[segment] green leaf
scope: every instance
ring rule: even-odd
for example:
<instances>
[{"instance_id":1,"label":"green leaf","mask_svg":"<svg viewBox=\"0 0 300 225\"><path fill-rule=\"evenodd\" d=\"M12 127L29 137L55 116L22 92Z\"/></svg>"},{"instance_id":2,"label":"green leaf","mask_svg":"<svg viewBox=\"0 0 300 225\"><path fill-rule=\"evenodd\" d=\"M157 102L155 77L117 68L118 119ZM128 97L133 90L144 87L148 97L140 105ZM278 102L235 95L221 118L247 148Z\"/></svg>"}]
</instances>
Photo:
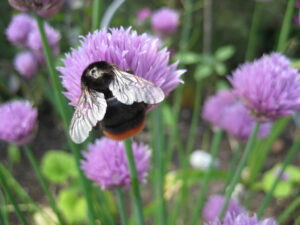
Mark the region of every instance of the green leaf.
<instances>
[{"instance_id":1,"label":"green leaf","mask_svg":"<svg viewBox=\"0 0 300 225\"><path fill-rule=\"evenodd\" d=\"M227 69L224 63L216 63L215 65L215 69L218 75L222 75L221 76L226 74L227 70Z\"/></svg>"},{"instance_id":2,"label":"green leaf","mask_svg":"<svg viewBox=\"0 0 300 225\"><path fill-rule=\"evenodd\" d=\"M62 213L68 223L68 224L81 223L87 219L87 205L84 197L80 196L76 190L72 189L64 189L59 192L58 199L58 206Z\"/></svg>"},{"instance_id":3,"label":"green leaf","mask_svg":"<svg viewBox=\"0 0 300 225\"><path fill-rule=\"evenodd\" d=\"M191 52L185 51L187 52L179 52L179 53L175 55L175 59L180 61L180 64L185 65L198 63L202 58L201 54L193 53L195 52Z\"/></svg>"},{"instance_id":4,"label":"green leaf","mask_svg":"<svg viewBox=\"0 0 300 225\"><path fill-rule=\"evenodd\" d=\"M194 76L196 80L196 81L200 81L207 77L211 75L213 71L212 67L209 65L207 65L199 64L196 68Z\"/></svg>"},{"instance_id":5,"label":"green leaf","mask_svg":"<svg viewBox=\"0 0 300 225\"><path fill-rule=\"evenodd\" d=\"M172 109L169 104L163 104L162 111L163 121L164 121L166 125L168 125L172 127L175 125L173 123L174 119L174 114L172 110Z\"/></svg>"},{"instance_id":6,"label":"green leaf","mask_svg":"<svg viewBox=\"0 0 300 225\"><path fill-rule=\"evenodd\" d=\"M219 61L225 61L232 57L235 51L233 46L224 46L217 49L217 51L215 53L215 58Z\"/></svg>"},{"instance_id":7,"label":"green leaf","mask_svg":"<svg viewBox=\"0 0 300 225\"><path fill-rule=\"evenodd\" d=\"M43 174L45 175L48 180L54 183L60 184L66 182L69 177L73 178L77 178L78 175L75 163L74 157L70 154L62 151L56 150L52 150L47 152L44 156L42 160L42 166L41 164Z\"/></svg>"}]
</instances>

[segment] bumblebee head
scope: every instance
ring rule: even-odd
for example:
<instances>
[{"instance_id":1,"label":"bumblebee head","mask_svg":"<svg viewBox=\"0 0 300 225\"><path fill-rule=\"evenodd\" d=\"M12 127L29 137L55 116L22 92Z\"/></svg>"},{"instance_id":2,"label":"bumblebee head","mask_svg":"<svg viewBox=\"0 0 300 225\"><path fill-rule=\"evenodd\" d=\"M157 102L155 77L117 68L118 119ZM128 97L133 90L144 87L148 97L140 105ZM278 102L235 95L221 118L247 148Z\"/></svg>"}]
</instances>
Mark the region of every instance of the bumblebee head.
<instances>
[{"instance_id":1,"label":"bumblebee head","mask_svg":"<svg viewBox=\"0 0 300 225\"><path fill-rule=\"evenodd\" d=\"M95 66L93 67L89 70L87 72L87 76L92 77L90 78L96 79L100 78L103 74L103 71L98 69L98 68L99 67Z\"/></svg>"}]
</instances>

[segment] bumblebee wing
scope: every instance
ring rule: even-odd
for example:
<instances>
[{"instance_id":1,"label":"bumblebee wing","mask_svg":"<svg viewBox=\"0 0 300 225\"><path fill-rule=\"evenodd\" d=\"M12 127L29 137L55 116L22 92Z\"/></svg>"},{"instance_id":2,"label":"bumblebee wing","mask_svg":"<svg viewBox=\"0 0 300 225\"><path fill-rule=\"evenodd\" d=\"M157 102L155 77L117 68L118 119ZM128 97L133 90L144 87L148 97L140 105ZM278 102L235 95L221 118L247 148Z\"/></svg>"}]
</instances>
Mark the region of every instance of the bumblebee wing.
<instances>
[{"instance_id":1,"label":"bumblebee wing","mask_svg":"<svg viewBox=\"0 0 300 225\"><path fill-rule=\"evenodd\" d=\"M92 90L84 89L83 88L82 93L77 106L74 113L70 124L69 133L71 138L74 142L78 144L83 142L88 136L91 130L98 122L102 120L106 112L107 104L103 93Z\"/></svg>"},{"instance_id":2,"label":"bumblebee wing","mask_svg":"<svg viewBox=\"0 0 300 225\"><path fill-rule=\"evenodd\" d=\"M164 92L155 84L150 81L123 71L115 67L113 71L115 76L112 82L109 84L109 88L115 98L116 97L121 103L130 105L136 102L143 102L147 104L156 104L164 100Z\"/></svg>"}]
</instances>

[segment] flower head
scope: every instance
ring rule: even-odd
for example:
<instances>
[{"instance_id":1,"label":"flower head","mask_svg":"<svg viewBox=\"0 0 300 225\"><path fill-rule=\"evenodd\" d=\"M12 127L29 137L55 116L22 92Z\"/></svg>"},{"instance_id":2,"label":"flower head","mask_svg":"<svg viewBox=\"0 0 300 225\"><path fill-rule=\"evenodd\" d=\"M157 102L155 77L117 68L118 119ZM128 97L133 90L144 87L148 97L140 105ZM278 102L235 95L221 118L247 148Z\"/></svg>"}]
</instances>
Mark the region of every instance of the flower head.
<instances>
[{"instance_id":1,"label":"flower head","mask_svg":"<svg viewBox=\"0 0 300 225\"><path fill-rule=\"evenodd\" d=\"M176 11L165 7L166 8L162 8L154 13L152 16L151 22L152 28L159 36L163 36L169 35L175 32L177 28L179 21L179 15Z\"/></svg>"},{"instance_id":2,"label":"flower head","mask_svg":"<svg viewBox=\"0 0 300 225\"><path fill-rule=\"evenodd\" d=\"M221 222L218 218L213 221L210 222L205 224L206 225L277 225L277 222L271 218L266 219L262 220L259 221L256 215L250 216L246 212L244 213L239 214L231 213L227 213L223 221Z\"/></svg>"},{"instance_id":3,"label":"flower head","mask_svg":"<svg viewBox=\"0 0 300 225\"><path fill-rule=\"evenodd\" d=\"M139 35L130 29L116 28L108 30L104 29L100 31L96 31L92 34L88 34L81 42L81 46L77 49L72 49L71 53L67 54L65 59L63 60L64 66L58 68L62 75L62 84L68 90L64 94L73 104L81 96L81 88L80 86L82 73L91 63L99 61L104 61L115 64L125 71L130 68L136 75L153 82L161 88L166 95L172 90L181 82L180 77L184 72L184 70L176 70L178 62L168 66L169 60L169 53L166 48L160 49L161 46L159 40L150 37L146 34Z\"/></svg>"},{"instance_id":4,"label":"flower head","mask_svg":"<svg viewBox=\"0 0 300 225\"><path fill-rule=\"evenodd\" d=\"M22 11L34 11L39 15L43 17L50 17L58 11L59 11L62 6L64 1L62 0L9 0L10 5L16 9Z\"/></svg>"},{"instance_id":5,"label":"flower head","mask_svg":"<svg viewBox=\"0 0 300 225\"><path fill-rule=\"evenodd\" d=\"M139 24L142 24L145 20L146 19L150 17L151 15L151 9L149 8L144 8L142 9L141 9L137 12L136 17L137 20Z\"/></svg>"},{"instance_id":6,"label":"flower head","mask_svg":"<svg viewBox=\"0 0 300 225\"><path fill-rule=\"evenodd\" d=\"M26 51L28 52L22 52L17 55L14 60L14 64L17 71L22 75L27 78L29 78L35 75L37 72L38 65L37 60L34 55L30 52Z\"/></svg>"},{"instance_id":7,"label":"flower head","mask_svg":"<svg viewBox=\"0 0 300 225\"><path fill-rule=\"evenodd\" d=\"M41 37L36 22L34 28L29 34L27 44L30 49L35 53L40 62L44 62L43 53L43 47ZM49 25L50 24L45 23L44 25L47 38L48 41L54 57L58 56L59 50L59 46L58 46L60 38L60 33Z\"/></svg>"},{"instance_id":8,"label":"flower head","mask_svg":"<svg viewBox=\"0 0 300 225\"><path fill-rule=\"evenodd\" d=\"M9 142L19 145L27 144L27 143L31 142L34 136L35 131L37 127L37 110L33 108L31 104L27 101L10 101L12 102L5 103L0 106L0 139Z\"/></svg>"},{"instance_id":9,"label":"flower head","mask_svg":"<svg viewBox=\"0 0 300 225\"><path fill-rule=\"evenodd\" d=\"M212 221L218 218L219 214L221 211L223 204L225 200L225 197L221 195L212 195L214 196L210 196L204 207L203 212L203 217L204 217L206 221ZM230 201L226 212L228 213L232 213L239 214L245 211L245 209L241 206L239 204L236 200L232 199Z\"/></svg>"},{"instance_id":10,"label":"flower head","mask_svg":"<svg viewBox=\"0 0 300 225\"><path fill-rule=\"evenodd\" d=\"M265 55L261 58L251 63L246 63L233 72L233 76L230 81L234 88L234 93L246 107L250 109L252 115L257 120L261 122L274 121L284 116L291 114L292 111L300 108L300 76L296 69L291 68L289 59L278 53L273 53L269 55Z\"/></svg>"},{"instance_id":11,"label":"flower head","mask_svg":"<svg viewBox=\"0 0 300 225\"><path fill-rule=\"evenodd\" d=\"M31 17L27 15L22 13L22 14L15 15L12 19L6 30L6 35L8 40L12 43L19 46L24 47L27 45L27 39L29 34L33 27L34 21Z\"/></svg>"},{"instance_id":12,"label":"flower head","mask_svg":"<svg viewBox=\"0 0 300 225\"><path fill-rule=\"evenodd\" d=\"M123 142L114 141L108 138L103 138L96 140L95 144L91 144L88 146L89 152L85 152L84 155L85 160L81 162L83 170L88 178L94 181L103 189L111 189L117 187L129 186L131 182L130 173L127 163L125 150ZM133 143L132 146L133 153L139 180L139 182L145 182L148 171L150 167L150 159L151 153L146 145L142 144Z\"/></svg>"},{"instance_id":13,"label":"flower head","mask_svg":"<svg viewBox=\"0 0 300 225\"><path fill-rule=\"evenodd\" d=\"M250 112L240 101L238 101L230 90L220 90L216 95L211 97L205 102L202 117L212 123L216 126L225 130L232 136L239 140L247 140L250 136L255 124L255 120L251 117ZM270 123L265 123L260 126L258 136L260 138L266 137L270 133L271 125Z\"/></svg>"}]
</instances>

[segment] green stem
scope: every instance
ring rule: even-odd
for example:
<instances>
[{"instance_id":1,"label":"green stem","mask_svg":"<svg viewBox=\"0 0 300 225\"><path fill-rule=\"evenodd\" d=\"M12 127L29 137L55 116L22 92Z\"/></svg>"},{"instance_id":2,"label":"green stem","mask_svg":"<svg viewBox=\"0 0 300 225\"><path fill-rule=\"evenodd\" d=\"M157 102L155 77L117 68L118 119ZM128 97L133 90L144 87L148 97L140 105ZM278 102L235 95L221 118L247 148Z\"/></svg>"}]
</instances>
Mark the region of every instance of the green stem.
<instances>
[{"instance_id":1,"label":"green stem","mask_svg":"<svg viewBox=\"0 0 300 225\"><path fill-rule=\"evenodd\" d=\"M132 193L134 204L135 207L137 224L140 225L145 225L143 213L143 207L140 192L139 185L138 176L135 164L133 152L132 148L132 144L130 139L125 139L124 142L126 153L127 161L130 172L131 179Z\"/></svg>"},{"instance_id":2,"label":"green stem","mask_svg":"<svg viewBox=\"0 0 300 225\"><path fill-rule=\"evenodd\" d=\"M261 19L262 3L260 2L256 2L252 19L251 29L250 30L247 48L246 53L246 57L245 55L246 60L253 60L255 53L256 49L257 39L259 32L258 33Z\"/></svg>"},{"instance_id":3,"label":"green stem","mask_svg":"<svg viewBox=\"0 0 300 225\"><path fill-rule=\"evenodd\" d=\"M10 189L7 184L4 175L3 176L2 171L0 171L0 182L6 193L9 200L12 204L17 215L19 219L22 224L23 225L29 225L29 224L25 218L25 217L21 211L15 199L10 190Z\"/></svg>"},{"instance_id":4,"label":"green stem","mask_svg":"<svg viewBox=\"0 0 300 225\"><path fill-rule=\"evenodd\" d=\"M196 225L197 223L197 221L204 205L204 203L208 186L210 180L214 165L216 157L218 153L220 144L222 137L222 130L218 130L214 135L214 136L211 149L211 161L209 167L206 172L204 176L202 185L200 191L200 193L197 199L196 206L193 213L192 220L190 224L192 225Z\"/></svg>"},{"instance_id":5,"label":"green stem","mask_svg":"<svg viewBox=\"0 0 300 225\"><path fill-rule=\"evenodd\" d=\"M282 52L285 50L289 33L291 29L292 22L294 7L296 0L289 0L286 10L281 29L280 33L277 47L277 51Z\"/></svg>"},{"instance_id":6,"label":"green stem","mask_svg":"<svg viewBox=\"0 0 300 225\"><path fill-rule=\"evenodd\" d=\"M153 133L154 131L153 137L155 137L154 148L154 161L155 177L154 184L156 199L158 203L158 207L156 209L156 218L159 218L159 224L165 225L167 220L167 212L165 206L165 202L163 189L164 183L164 165L163 161L164 151L164 138L163 125L161 107L163 106L158 106L154 112L154 126Z\"/></svg>"},{"instance_id":7,"label":"green stem","mask_svg":"<svg viewBox=\"0 0 300 225\"><path fill-rule=\"evenodd\" d=\"M116 188L115 193L116 191L117 200L119 211L121 218L122 225L127 225L128 223L127 224L127 219L125 207L124 203L123 194L122 190L120 188Z\"/></svg>"},{"instance_id":8,"label":"green stem","mask_svg":"<svg viewBox=\"0 0 300 225\"><path fill-rule=\"evenodd\" d=\"M225 197L225 201L222 207L222 209L219 216L219 219L222 220L224 216L225 212L227 208L232 194L236 186L240 179L240 176L245 165L253 148L257 134L258 133L260 124L257 122L256 122L250 137L247 143L245 151L234 175L231 185L230 185Z\"/></svg>"},{"instance_id":9,"label":"green stem","mask_svg":"<svg viewBox=\"0 0 300 225\"><path fill-rule=\"evenodd\" d=\"M278 221L279 224L282 224L288 217L300 204L300 196L298 196L283 212L280 216L277 221Z\"/></svg>"},{"instance_id":10,"label":"green stem","mask_svg":"<svg viewBox=\"0 0 300 225\"><path fill-rule=\"evenodd\" d=\"M62 117L68 142L69 145L75 158L76 163L81 183L87 203L90 219L90 224L95 225L95 215L91 199L89 193L89 187L90 183L88 181L85 177L80 167L80 161L81 155L78 146L73 143L70 139L68 134L69 122L68 110L62 95L62 88L60 84L58 75L56 70L54 60L50 48L48 41L46 36L42 18L36 15L36 18L42 41L44 52L46 59L47 65L54 90L56 100L59 106L61 117Z\"/></svg>"},{"instance_id":11,"label":"green stem","mask_svg":"<svg viewBox=\"0 0 300 225\"><path fill-rule=\"evenodd\" d=\"M185 11L183 21L183 26L181 34L180 46L179 46L181 50L186 50L188 47L188 42L190 34L190 33L192 26L192 18L193 4L193 0L186 0L185 3Z\"/></svg>"},{"instance_id":12,"label":"green stem","mask_svg":"<svg viewBox=\"0 0 300 225\"><path fill-rule=\"evenodd\" d=\"M285 159L282 166L280 171L270 190L269 190L262 203L258 211L258 213L257 215L260 219L263 214L265 209L269 203L277 186L280 181L283 174L286 168L290 163L295 156L300 147L300 136L297 141L293 144L292 148L289 150L288 154Z\"/></svg>"},{"instance_id":13,"label":"green stem","mask_svg":"<svg viewBox=\"0 0 300 225\"><path fill-rule=\"evenodd\" d=\"M92 30L95 30L100 28L101 9L102 1L100 0L93 0L93 4L92 21Z\"/></svg>"},{"instance_id":14,"label":"green stem","mask_svg":"<svg viewBox=\"0 0 300 225\"><path fill-rule=\"evenodd\" d=\"M228 174L226 178L225 184L223 189L222 193L225 194L226 190L232 179L235 172L235 167L237 163L238 159L240 156L240 154L242 150L242 146L243 146L242 142L239 142L238 145L237 149L236 149L231 162Z\"/></svg>"},{"instance_id":15,"label":"green stem","mask_svg":"<svg viewBox=\"0 0 300 225\"><path fill-rule=\"evenodd\" d=\"M0 221L6 225L10 225L7 207L7 202L6 198L0 189L0 205L1 203L0 210L0 215L2 215L2 217L0 217L1 220ZM3 222L2 220L3 217Z\"/></svg>"},{"instance_id":16,"label":"green stem","mask_svg":"<svg viewBox=\"0 0 300 225\"><path fill-rule=\"evenodd\" d=\"M54 212L55 212L58 219L59 223L63 225L64 224L63 219L58 209L53 197L43 176L40 170L36 160L33 155L31 150L28 146L24 146L24 149L25 153L29 160L35 172L42 187L44 191L47 196L51 206Z\"/></svg>"}]
</instances>

